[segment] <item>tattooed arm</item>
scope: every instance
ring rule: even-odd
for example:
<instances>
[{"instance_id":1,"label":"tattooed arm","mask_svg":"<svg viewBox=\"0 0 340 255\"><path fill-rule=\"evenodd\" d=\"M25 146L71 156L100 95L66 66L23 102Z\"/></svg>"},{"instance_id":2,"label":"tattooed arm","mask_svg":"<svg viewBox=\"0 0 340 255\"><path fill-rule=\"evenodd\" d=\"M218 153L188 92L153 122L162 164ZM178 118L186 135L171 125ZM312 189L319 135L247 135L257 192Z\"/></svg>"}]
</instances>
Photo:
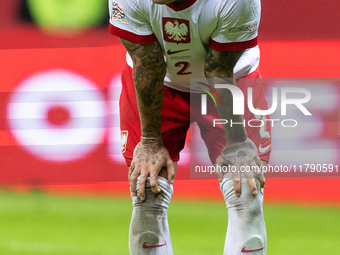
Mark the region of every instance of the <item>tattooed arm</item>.
<instances>
[{"instance_id":1,"label":"tattooed arm","mask_svg":"<svg viewBox=\"0 0 340 255\"><path fill-rule=\"evenodd\" d=\"M214 84L229 84L236 85L234 78L233 71L234 67L244 51L217 51L210 49L209 50L206 57L205 66L205 74L209 81L214 87ZM222 119L231 120L231 119L235 122L243 122L243 115L233 115L233 98L230 90L226 89L216 89L222 100L222 105L218 104L217 109L221 118ZM247 139L247 135L245 129L242 125L236 125L232 128L228 125L224 125L226 135L227 143L238 142L242 142Z\"/></svg>"},{"instance_id":2,"label":"tattooed arm","mask_svg":"<svg viewBox=\"0 0 340 255\"><path fill-rule=\"evenodd\" d=\"M255 144L248 138L245 128L242 124L230 125L230 121L234 122L243 123L244 120L242 115L233 115L233 97L231 91L228 89L216 89L222 100L222 105L218 104L217 109L221 119L225 119L228 120L228 124L223 125L225 131L227 144L223 149L216 161L217 165L235 166L239 172L233 172L234 188L236 196L241 196L240 179L240 166L259 166L261 164ZM205 74L212 86L216 84L222 84L235 85L236 83L234 79L233 70L237 62L243 53L245 51L216 51L212 49L209 49L205 61ZM257 187L252 173L248 172L243 172L248 179L249 185L253 194L257 194ZM259 178L262 188L265 184L265 180L262 173L258 171L253 171ZM221 181L223 177L221 173L217 175Z\"/></svg>"},{"instance_id":3,"label":"tattooed arm","mask_svg":"<svg viewBox=\"0 0 340 255\"><path fill-rule=\"evenodd\" d=\"M120 39L133 60L133 79L136 90L139 111L141 123L142 139L140 143L135 148L129 174L129 180L131 188L131 192L136 196L136 183L139 175L139 195L143 201L145 197L145 183L148 176L150 176L150 185L153 192L160 192L158 185L157 178L162 168L166 166L168 173L168 181L172 183L175 175L174 165L167 150L163 145L161 133L161 118L164 95L164 79L166 72L166 65L164 59L162 50L158 42L152 44L146 45L139 44L128 40Z\"/></svg>"},{"instance_id":4,"label":"tattooed arm","mask_svg":"<svg viewBox=\"0 0 340 255\"><path fill-rule=\"evenodd\" d=\"M164 91L164 87L163 83L166 72L166 67L163 56L162 50L157 42L150 45L144 45L122 39L121 40L133 60L133 79L136 90L139 110L141 119L142 135L146 137L156 137L161 141L161 115L163 103Z\"/></svg>"}]
</instances>

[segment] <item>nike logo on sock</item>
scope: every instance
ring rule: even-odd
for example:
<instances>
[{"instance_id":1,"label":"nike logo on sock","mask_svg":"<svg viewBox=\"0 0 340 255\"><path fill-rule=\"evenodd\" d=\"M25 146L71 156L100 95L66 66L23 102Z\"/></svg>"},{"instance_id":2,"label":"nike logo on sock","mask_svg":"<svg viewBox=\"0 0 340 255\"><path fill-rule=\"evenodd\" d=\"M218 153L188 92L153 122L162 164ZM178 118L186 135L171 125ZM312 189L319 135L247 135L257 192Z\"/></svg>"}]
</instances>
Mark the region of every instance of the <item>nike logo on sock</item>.
<instances>
[{"instance_id":1,"label":"nike logo on sock","mask_svg":"<svg viewBox=\"0 0 340 255\"><path fill-rule=\"evenodd\" d=\"M171 51L170 48L167 52L168 55L172 55L178 53L190 50L188 49L181 50L175 51Z\"/></svg>"},{"instance_id":2,"label":"nike logo on sock","mask_svg":"<svg viewBox=\"0 0 340 255\"><path fill-rule=\"evenodd\" d=\"M147 243L148 242L144 242L142 246L142 248L147 249L156 248L161 247L166 245L166 243L159 245L148 246Z\"/></svg>"},{"instance_id":3,"label":"nike logo on sock","mask_svg":"<svg viewBox=\"0 0 340 255\"><path fill-rule=\"evenodd\" d=\"M243 253L250 253L263 250L264 248L264 247L257 249L250 250L246 250L246 246L244 246L241 251Z\"/></svg>"}]
</instances>

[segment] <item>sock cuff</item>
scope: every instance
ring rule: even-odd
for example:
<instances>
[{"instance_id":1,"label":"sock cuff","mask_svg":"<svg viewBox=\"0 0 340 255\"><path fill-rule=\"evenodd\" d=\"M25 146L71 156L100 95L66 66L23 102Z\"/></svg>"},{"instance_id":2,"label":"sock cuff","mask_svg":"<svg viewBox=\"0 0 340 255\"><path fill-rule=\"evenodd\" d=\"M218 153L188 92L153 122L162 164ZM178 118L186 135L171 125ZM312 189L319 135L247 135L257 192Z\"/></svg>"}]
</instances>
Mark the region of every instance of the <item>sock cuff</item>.
<instances>
[{"instance_id":1,"label":"sock cuff","mask_svg":"<svg viewBox=\"0 0 340 255\"><path fill-rule=\"evenodd\" d=\"M145 188L146 198L144 202L140 201L139 195L135 196L131 196L133 201L133 205L136 205L142 203L151 203L155 205L155 206L159 205L166 209L168 208L173 192L173 185L168 182L168 180L162 177L158 177L158 183L159 187L161 190L161 192L157 194L152 193L150 186L150 178L148 177L145 184ZM137 181L137 187L136 185L137 191L137 195L138 193L138 178Z\"/></svg>"}]
</instances>

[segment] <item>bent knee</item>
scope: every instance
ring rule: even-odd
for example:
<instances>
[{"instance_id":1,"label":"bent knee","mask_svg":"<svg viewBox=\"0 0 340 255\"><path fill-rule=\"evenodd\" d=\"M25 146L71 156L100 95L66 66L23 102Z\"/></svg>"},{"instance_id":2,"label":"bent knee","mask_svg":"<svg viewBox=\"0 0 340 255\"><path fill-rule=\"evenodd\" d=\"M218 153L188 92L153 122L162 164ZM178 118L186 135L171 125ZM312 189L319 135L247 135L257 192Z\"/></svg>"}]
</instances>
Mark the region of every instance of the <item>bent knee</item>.
<instances>
[{"instance_id":1,"label":"bent knee","mask_svg":"<svg viewBox=\"0 0 340 255\"><path fill-rule=\"evenodd\" d=\"M166 179L162 177L158 177L158 183L159 187L162 191L158 193L153 193L151 189L150 180L148 177L145 183L145 200L143 201L138 197L140 196L131 196L133 201L133 205L134 207L139 206L157 208L162 209L167 209L170 203L171 198L173 193L173 186ZM138 185L139 183L137 181L137 195L138 193Z\"/></svg>"}]
</instances>

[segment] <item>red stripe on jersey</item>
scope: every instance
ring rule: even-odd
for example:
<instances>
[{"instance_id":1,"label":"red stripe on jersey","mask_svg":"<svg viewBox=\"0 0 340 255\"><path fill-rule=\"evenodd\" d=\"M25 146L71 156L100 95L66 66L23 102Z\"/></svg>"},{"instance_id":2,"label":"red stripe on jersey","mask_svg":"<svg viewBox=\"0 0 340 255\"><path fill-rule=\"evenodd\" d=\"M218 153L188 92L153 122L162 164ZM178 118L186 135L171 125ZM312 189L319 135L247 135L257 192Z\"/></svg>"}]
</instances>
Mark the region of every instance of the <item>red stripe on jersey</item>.
<instances>
[{"instance_id":1,"label":"red stripe on jersey","mask_svg":"<svg viewBox=\"0 0 340 255\"><path fill-rule=\"evenodd\" d=\"M110 24L109 27L109 32L112 34L124 39L135 42L141 44L151 44L155 42L157 40L154 34L146 35L138 35L128 31L121 29Z\"/></svg>"},{"instance_id":2,"label":"red stripe on jersey","mask_svg":"<svg viewBox=\"0 0 340 255\"><path fill-rule=\"evenodd\" d=\"M217 42L212 39L210 39L210 46L213 50L220 51L228 51L245 50L249 48L253 48L253 47L257 46L257 37L254 38L254 39L247 41L241 42L225 43L221 43Z\"/></svg>"},{"instance_id":3,"label":"red stripe on jersey","mask_svg":"<svg viewBox=\"0 0 340 255\"><path fill-rule=\"evenodd\" d=\"M185 9L191 6L195 3L196 3L197 0L188 0L179 5L175 6L173 3L167 4L167 6L177 12L178 11L184 10Z\"/></svg>"}]
</instances>

